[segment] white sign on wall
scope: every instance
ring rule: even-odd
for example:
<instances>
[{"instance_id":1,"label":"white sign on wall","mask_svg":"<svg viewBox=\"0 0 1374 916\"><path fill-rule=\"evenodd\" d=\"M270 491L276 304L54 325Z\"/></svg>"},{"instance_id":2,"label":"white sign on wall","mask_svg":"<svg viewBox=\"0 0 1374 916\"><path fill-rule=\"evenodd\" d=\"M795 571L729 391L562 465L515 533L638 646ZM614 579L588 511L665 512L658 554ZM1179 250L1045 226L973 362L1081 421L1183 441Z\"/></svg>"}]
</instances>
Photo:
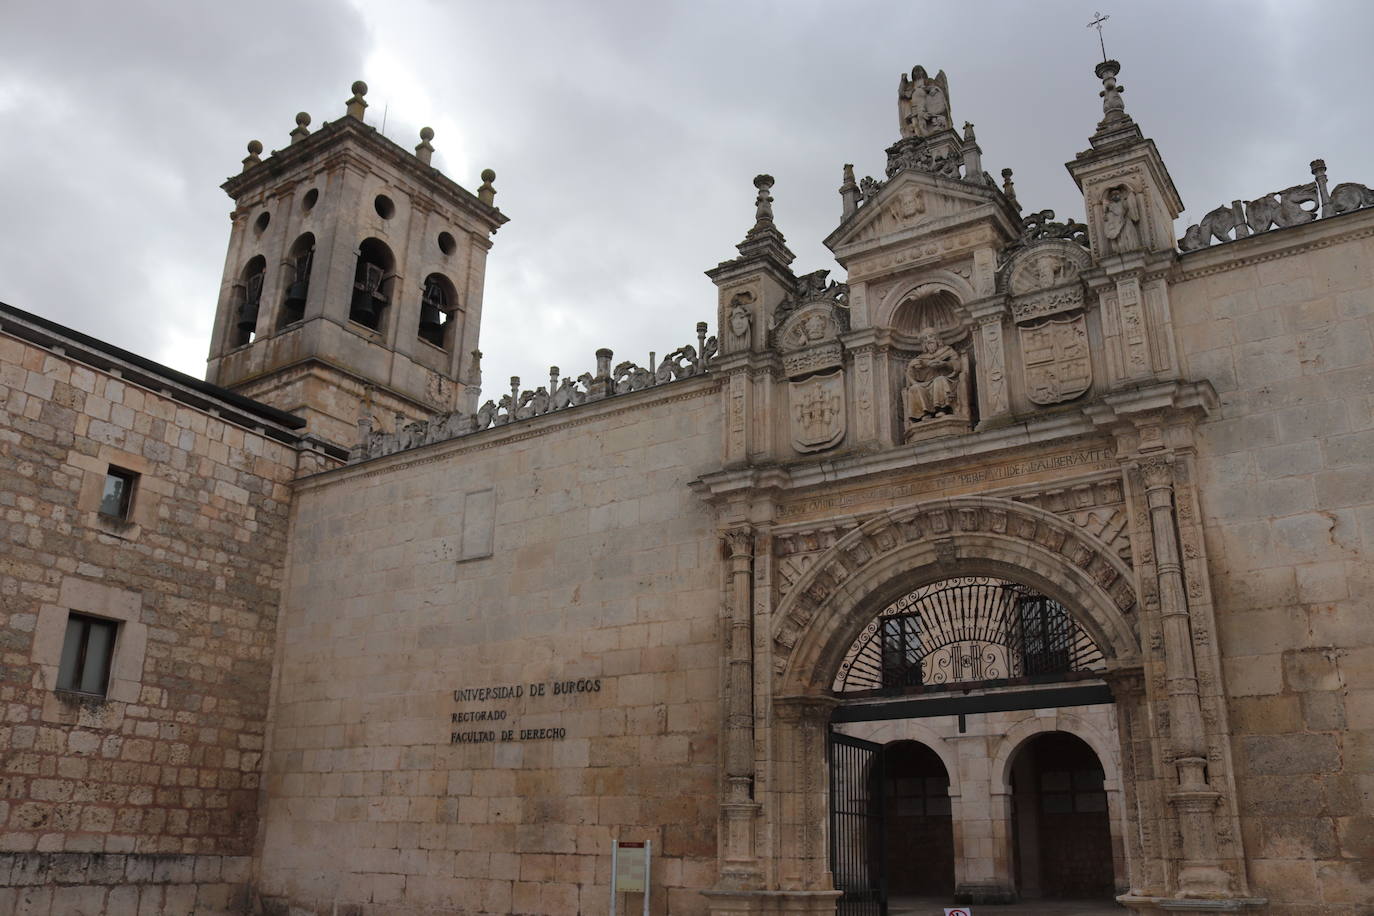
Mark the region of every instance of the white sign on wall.
<instances>
[{"instance_id":1,"label":"white sign on wall","mask_svg":"<svg viewBox=\"0 0 1374 916\"><path fill-rule=\"evenodd\" d=\"M963 907L944 908L944 916L972 916L971 908Z\"/></svg>"},{"instance_id":2,"label":"white sign on wall","mask_svg":"<svg viewBox=\"0 0 1374 916\"><path fill-rule=\"evenodd\" d=\"M650 869L651 841L632 842L615 839L612 843L610 916L616 916L617 895L622 892L642 893L643 916L650 916Z\"/></svg>"}]
</instances>

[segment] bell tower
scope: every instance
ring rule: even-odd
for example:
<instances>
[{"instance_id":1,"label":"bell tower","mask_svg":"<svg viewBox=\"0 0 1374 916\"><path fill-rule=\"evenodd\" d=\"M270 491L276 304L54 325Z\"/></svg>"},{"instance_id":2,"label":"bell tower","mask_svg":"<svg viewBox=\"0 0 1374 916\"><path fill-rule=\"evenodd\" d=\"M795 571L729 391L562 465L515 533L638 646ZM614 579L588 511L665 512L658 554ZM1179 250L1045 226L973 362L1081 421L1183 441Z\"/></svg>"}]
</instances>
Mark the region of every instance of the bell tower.
<instances>
[{"instance_id":1,"label":"bell tower","mask_svg":"<svg viewBox=\"0 0 1374 916\"><path fill-rule=\"evenodd\" d=\"M410 420L460 408L471 410L480 375L478 346L486 257L494 232L508 219L494 205L493 171L485 170L475 195L431 166L433 131L425 127L412 154L364 122L366 83L354 82L344 116L311 132L309 114L299 113L288 146L263 157L260 142L250 141L241 172L221 185L236 204L208 360L207 380L303 417L310 432L342 445L352 445L360 418L404 416Z\"/></svg>"}]
</instances>

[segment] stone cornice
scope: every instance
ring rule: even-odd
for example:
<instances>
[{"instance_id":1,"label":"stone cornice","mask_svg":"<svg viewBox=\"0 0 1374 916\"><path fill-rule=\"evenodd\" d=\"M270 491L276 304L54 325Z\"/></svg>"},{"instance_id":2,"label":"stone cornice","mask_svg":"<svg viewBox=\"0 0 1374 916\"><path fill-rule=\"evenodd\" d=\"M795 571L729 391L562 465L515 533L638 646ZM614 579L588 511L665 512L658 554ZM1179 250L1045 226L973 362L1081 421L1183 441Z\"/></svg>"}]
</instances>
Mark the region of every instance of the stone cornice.
<instances>
[{"instance_id":1,"label":"stone cornice","mask_svg":"<svg viewBox=\"0 0 1374 916\"><path fill-rule=\"evenodd\" d=\"M1002 451L1033 445L1048 446L1076 438L1101 437L1101 432L1084 411L1034 418L969 435L905 445L876 452L853 453L814 461L750 466L705 474L690 485L707 502L722 503L745 496L775 495L818 486L860 481L876 475L951 462L992 456Z\"/></svg>"},{"instance_id":2,"label":"stone cornice","mask_svg":"<svg viewBox=\"0 0 1374 916\"><path fill-rule=\"evenodd\" d=\"M491 233L510 219L497 208L486 203L433 167L422 162L410 152L384 136L374 128L353 117L343 117L325 125L304 139L272 153L269 157L225 181L220 187L234 200L259 189L267 190L281 182L295 180L292 173L327 161L366 165L367 159L358 159L359 153L348 148L350 144L356 144L425 191L474 218Z\"/></svg>"}]
</instances>

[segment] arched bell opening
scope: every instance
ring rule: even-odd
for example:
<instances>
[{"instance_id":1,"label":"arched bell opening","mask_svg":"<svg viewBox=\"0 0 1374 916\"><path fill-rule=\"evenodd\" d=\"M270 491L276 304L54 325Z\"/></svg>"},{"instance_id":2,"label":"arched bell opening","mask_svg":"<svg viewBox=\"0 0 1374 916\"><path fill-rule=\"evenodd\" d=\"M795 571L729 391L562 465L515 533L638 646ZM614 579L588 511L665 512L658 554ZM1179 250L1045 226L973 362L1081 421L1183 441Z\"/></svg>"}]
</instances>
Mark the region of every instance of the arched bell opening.
<instances>
[{"instance_id":1,"label":"arched bell opening","mask_svg":"<svg viewBox=\"0 0 1374 916\"><path fill-rule=\"evenodd\" d=\"M304 319L316 243L313 233L306 232L294 242L289 250L285 265L288 278L278 325L279 330Z\"/></svg>"},{"instance_id":2,"label":"arched bell opening","mask_svg":"<svg viewBox=\"0 0 1374 916\"><path fill-rule=\"evenodd\" d=\"M448 278L437 272L426 277L422 288L418 337L434 346L447 349L451 346L458 304L456 289Z\"/></svg>"},{"instance_id":3,"label":"arched bell opening","mask_svg":"<svg viewBox=\"0 0 1374 916\"><path fill-rule=\"evenodd\" d=\"M1063 731L1051 731L1029 737L1015 752L1010 762L1011 831L1014 875L1019 895L1027 899L1111 899L1116 889L1113 841L1105 765L1091 746L1079 737Z\"/></svg>"},{"instance_id":4,"label":"arched bell opening","mask_svg":"<svg viewBox=\"0 0 1374 916\"><path fill-rule=\"evenodd\" d=\"M261 255L256 255L246 263L233 289L234 311L234 322L231 337L234 346L241 346L251 343L255 336L261 297L265 277L266 259Z\"/></svg>"},{"instance_id":5,"label":"arched bell opening","mask_svg":"<svg viewBox=\"0 0 1374 916\"><path fill-rule=\"evenodd\" d=\"M368 238L359 245L349 316L350 320L373 330L380 330L391 299L391 288L394 275L395 258L389 247L383 242L375 238Z\"/></svg>"}]
</instances>

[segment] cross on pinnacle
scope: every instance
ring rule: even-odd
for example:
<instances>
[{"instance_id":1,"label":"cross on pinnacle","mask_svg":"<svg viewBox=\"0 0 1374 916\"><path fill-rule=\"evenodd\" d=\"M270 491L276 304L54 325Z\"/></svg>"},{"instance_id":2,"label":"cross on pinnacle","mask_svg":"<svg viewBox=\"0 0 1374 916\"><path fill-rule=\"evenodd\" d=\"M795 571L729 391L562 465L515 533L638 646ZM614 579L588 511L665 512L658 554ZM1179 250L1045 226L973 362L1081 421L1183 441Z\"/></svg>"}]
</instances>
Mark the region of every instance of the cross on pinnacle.
<instances>
[{"instance_id":1,"label":"cross on pinnacle","mask_svg":"<svg viewBox=\"0 0 1374 916\"><path fill-rule=\"evenodd\" d=\"M1099 40L1103 56L1104 63L1107 59L1105 49L1105 44L1103 38L1103 23L1111 17L1108 15L1104 15L1098 11L1094 13L1095 18L1086 26L1090 28L1096 28L1099 33Z\"/></svg>"}]
</instances>

